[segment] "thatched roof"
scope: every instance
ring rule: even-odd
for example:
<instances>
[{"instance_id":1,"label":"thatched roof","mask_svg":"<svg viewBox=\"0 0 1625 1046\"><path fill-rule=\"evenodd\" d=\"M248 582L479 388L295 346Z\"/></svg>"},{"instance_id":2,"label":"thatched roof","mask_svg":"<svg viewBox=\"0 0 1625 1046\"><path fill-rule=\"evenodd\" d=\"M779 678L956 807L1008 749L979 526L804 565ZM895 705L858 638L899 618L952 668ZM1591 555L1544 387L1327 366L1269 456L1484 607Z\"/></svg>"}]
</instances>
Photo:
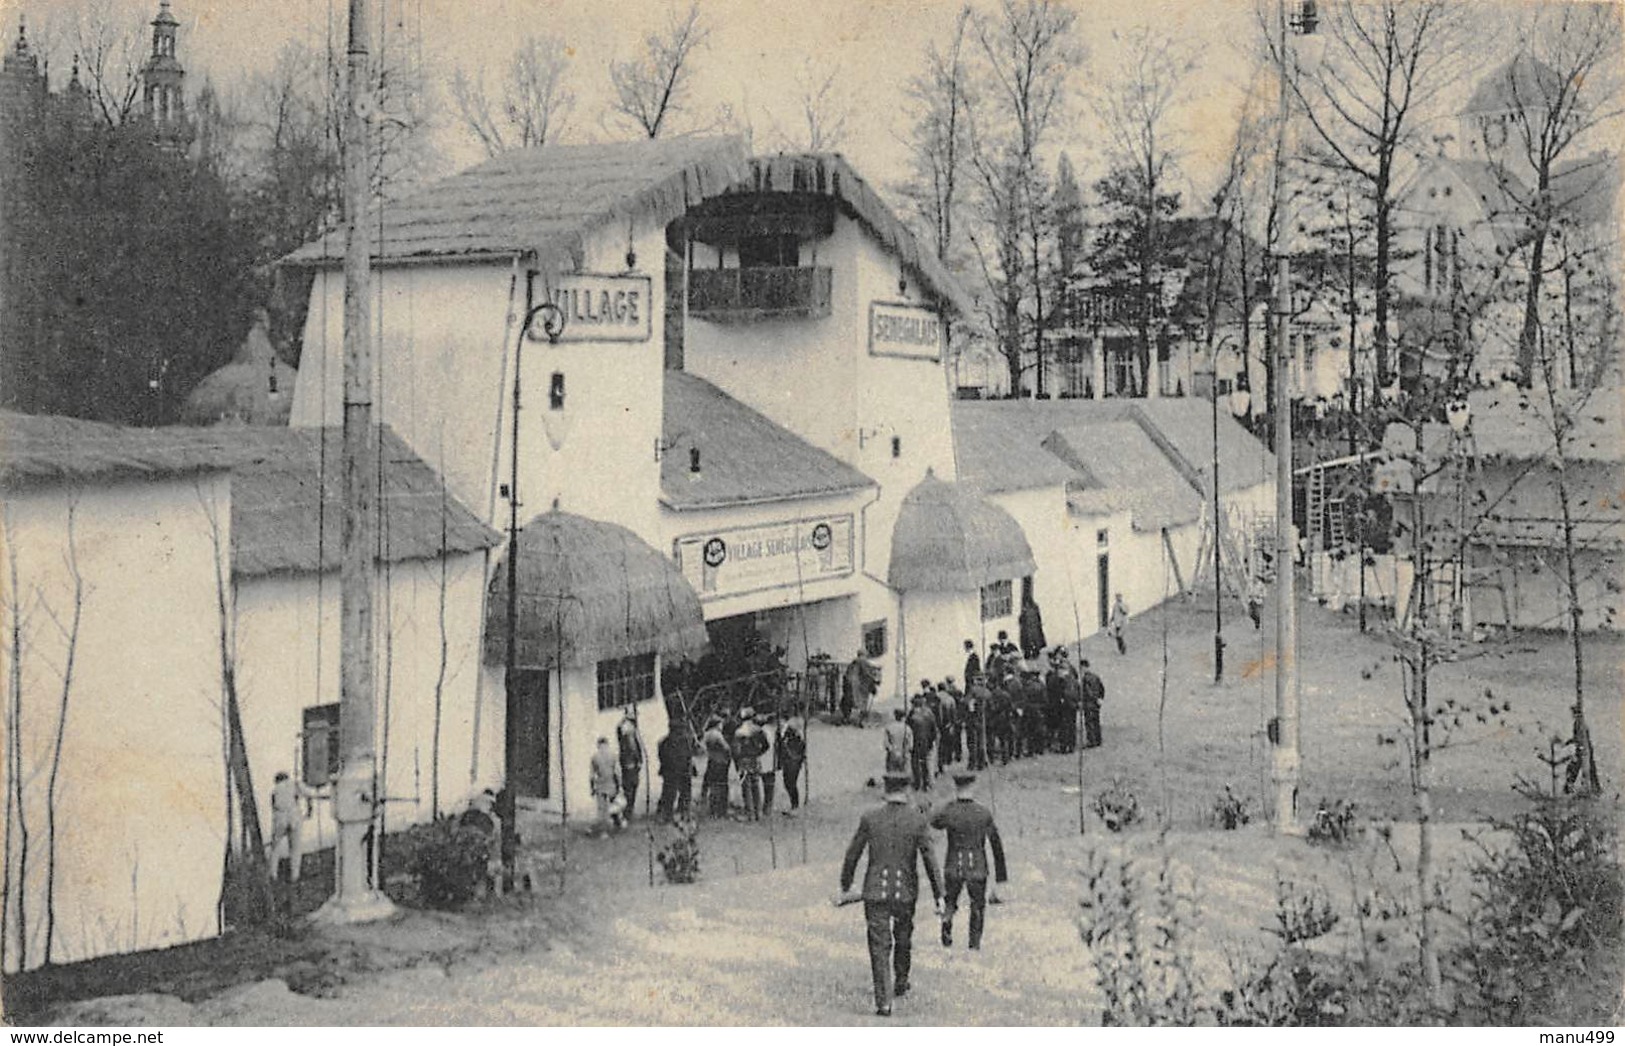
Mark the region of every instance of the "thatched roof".
<instances>
[{"instance_id":1,"label":"thatched roof","mask_svg":"<svg viewBox=\"0 0 1625 1046\"><path fill-rule=\"evenodd\" d=\"M839 154L781 154L750 159L748 176L730 189L729 193L767 193L808 194L832 198L887 249L895 253L938 298L963 316L974 315L973 301L936 256L917 239L871 187Z\"/></svg>"},{"instance_id":2,"label":"thatched roof","mask_svg":"<svg viewBox=\"0 0 1625 1046\"><path fill-rule=\"evenodd\" d=\"M55 416L36 416L0 410L0 490L52 483L164 478L228 469L247 458L224 437L200 437L196 430L133 428Z\"/></svg>"},{"instance_id":3,"label":"thatched roof","mask_svg":"<svg viewBox=\"0 0 1625 1046\"><path fill-rule=\"evenodd\" d=\"M544 272L580 268L587 242L598 228L632 221L646 227L662 227L705 198L721 193L744 173L745 150L739 138L681 137L595 145L553 146L511 151L434 184L368 217L376 239L373 247L375 264L421 260L454 260L530 255ZM330 234L291 253L284 262L299 265L339 264L344 252L344 236Z\"/></svg>"},{"instance_id":4,"label":"thatched roof","mask_svg":"<svg viewBox=\"0 0 1625 1046\"><path fill-rule=\"evenodd\" d=\"M518 537L517 665L528 670L580 665L652 652L671 656L700 652L708 641L699 599L673 562L624 527L554 510L529 520ZM485 620L485 657L488 663L504 664L507 650L508 565L505 556L491 580Z\"/></svg>"},{"instance_id":5,"label":"thatched roof","mask_svg":"<svg viewBox=\"0 0 1625 1046\"><path fill-rule=\"evenodd\" d=\"M889 587L901 592L930 591L972 592L991 582L1029 576L1037 568L1023 529L1009 513L959 484L942 481L929 472L903 499L894 529L888 576Z\"/></svg>"},{"instance_id":6,"label":"thatched roof","mask_svg":"<svg viewBox=\"0 0 1625 1046\"><path fill-rule=\"evenodd\" d=\"M1089 515L1128 508L1138 529L1149 531L1198 519L1212 456L1212 419L1210 401L1187 397L1152 400L958 401L951 407L960 473L973 483L990 474L1001 475L1005 490L1052 485L1052 467L1058 462L1067 472L1068 502ZM1274 473L1274 455L1222 409L1219 418L1220 489L1229 492L1269 482Z\"/></svg>"},{"instance_id":7,"label":"thatched roof","mask_svg":"<svg viewBox=\"0 0 1625 1046\"><path fill-rule=\"evenodd\" d=\"M233 359L227 364L204 377L188 396L182 410L182 421L190 426L230 423L257 425L286 425L289 420L297 371L278 357L269 340L268 322L262 309Z\"/></svg>"},{"instance_id":8,"label":"thatched roof","mask_svg":"<svg viewBox=\"0 0 1625 1046\"><path fill-rule=\"evenodd\" d=\"M736 400L702 378L684 372L668 371L665 376L663 438L671 448L662 459L662 502L675 509L693 509L786 500L841 493L876 486L872 479ZM689 471L691 447L701 451L701 471L697 476Z\"/></svg>"},{"instance_id":9,"label":"thatched roof","mask_svg":"<svg viewBox=\"0 0 1625 1046\"><path fill-rule=\"evenodd\" d=\"M238 577L339 570L343 516L342 428L245 428L220 430L248 460L234 471L232 483L233 574ZM445 553L473 552L497 546L502 538L447 491L440 477L387 426L380 426L381 483L379 535L384 562L435 558Z\"/></svg>"}]
</instances>

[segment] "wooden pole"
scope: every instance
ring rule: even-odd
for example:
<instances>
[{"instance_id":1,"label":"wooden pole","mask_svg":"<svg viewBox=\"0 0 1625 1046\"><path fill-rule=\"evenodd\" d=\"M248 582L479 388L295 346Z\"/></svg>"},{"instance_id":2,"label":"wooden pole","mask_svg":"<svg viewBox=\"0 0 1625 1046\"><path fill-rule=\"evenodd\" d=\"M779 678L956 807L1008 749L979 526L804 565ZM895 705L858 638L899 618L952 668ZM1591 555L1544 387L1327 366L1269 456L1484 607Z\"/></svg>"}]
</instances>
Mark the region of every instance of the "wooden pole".
<instances>
[{"instance_id":1,"label":"wooden pole","mask_svg":"<svg viewBox=\"0 0 1625 1046\"><path fill-rule=\"evenodd\" d=\"M376 548L377 437L372 414L372 354L369 339L370 242L364 213L370 198L370 166L368 153L369 61L367 38L369 0L349 0L344 155L344 218L345 222L342 451L344 502L341 569L340 735L343 759L333 801L338 828L335 893L317 914L325 921L352 924L388 916L394 908L371 880L366 845L379 795L375 758L375 672L373 589Z\"/></svg>"}]
</instances>

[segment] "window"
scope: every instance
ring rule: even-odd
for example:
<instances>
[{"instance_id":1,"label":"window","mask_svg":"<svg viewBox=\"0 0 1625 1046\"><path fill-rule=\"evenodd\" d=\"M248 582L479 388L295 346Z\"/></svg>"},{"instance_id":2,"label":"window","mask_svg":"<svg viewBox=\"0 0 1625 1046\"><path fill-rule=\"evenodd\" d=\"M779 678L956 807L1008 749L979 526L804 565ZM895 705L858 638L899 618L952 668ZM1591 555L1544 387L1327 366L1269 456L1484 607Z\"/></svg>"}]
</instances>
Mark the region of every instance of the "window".
<instances>
[{"instance_id":1,"label":"window","mask_svg":"<svg viewBox=\"0 0 1625 1046\"><path fill-rule=\"evenodd\" d=\"M799 263L799 241L795 235L767 235L741 238L738 247L740 268L767 267L797 267Z\"/></svg>"},{"instance_id":2,"label":"window","mask_svg":"<svg viewBox=\"0 0 1625 1046\"><path fill-rule=\"evenodd\" d=\"M1102 548L1108 547L1109 541L1109 529L1097 529L1096 539L1097 547Z\"/></svg>"},{"instance_id":3,"label":"window","mask_svg":"<svg viewBox=\"0 0 1625 1046\"><path fill-rule=\"evenodd\" d=\"M655 654L648 653L622 658L605 660L597 662L597 680L598 710L612 711L629 703L638 703L653 700L655 693Z\"/></svg>"},{"instance_id":4,"label":"window","mask_svg":"<svg viewBox=\"0 0 1625 1046\"><path fill-rule=\"evenodd\" d=\"M862 645L867 658L878 658L884 656L887 652L887 621L882 619L867 623L862 626Z\"/></svg>"},{"instance_id":5,"label":"window","mask_svg":"<svg viewBox=\"0 0 1625 1046\"><path fill-rule=\"evenodd\" d=\"M341 763L340 728L340 704L335 703L305 708L303 712L301 737L302 763L302 779L307 786L316 787L324 786L336 778Z\"/></svg>"},{"instance_id":6,"label":"window","mask_svg":"<svg viewBox=\"0 0 1625 1046\"><path fill-rule=\"evenodd\" d=\"M981 619L985 621L1011 616L1013 602L1012 593L1012 581L1004 580L991 583L981 588Z\"/></svg>"}]
</instances>

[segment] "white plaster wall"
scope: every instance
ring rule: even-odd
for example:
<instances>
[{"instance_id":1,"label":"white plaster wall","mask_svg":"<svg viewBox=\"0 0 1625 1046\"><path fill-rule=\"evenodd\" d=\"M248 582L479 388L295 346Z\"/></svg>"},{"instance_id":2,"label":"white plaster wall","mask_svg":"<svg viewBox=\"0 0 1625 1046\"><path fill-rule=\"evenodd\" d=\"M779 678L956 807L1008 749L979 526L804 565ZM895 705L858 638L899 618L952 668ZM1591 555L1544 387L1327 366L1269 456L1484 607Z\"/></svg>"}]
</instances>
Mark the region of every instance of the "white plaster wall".
<instances>
[{"instance_id":1,"label":"white plaster wall","mask_svg":"<svg viewBox=\"0 0 1625 1046\"><path fill-rule=\"evenodd\" d=\"M500 714L500 695L478 693L484 554L456 554L446 560L445 657L442 677L439 561L413 561L393 564L376 587L376 750L385 779L387 831L461 809L472 791L501 783L502 750L474 732L477 720ZM263 830L270 831L270 792L278 770L296 775L304 708L340 701L340 588L338 576L307 574L243 578L237 586L238 677L245 732ZM306 850L331 845L335 832L330 803L322 797L305 828ZM437 684L441 713L437 771L434 734Z\"/></svg>"},{"instance_id":2,"label":"white plaster wall","mask_svg":"<svg viewBox=\"0 0 1625 1046\"><path fill-rule=\"evenodd\" d=\"M109 954L172 946L216 934L229 820L225 778L221 616L230 545L229 481L222 475L149 482L99 482L91 487L52 485L7 493L4 508L3 610L7 637L18 626L21 812L9 818L10 883L5 971L44 963L48 861L47 792L58 728L75 603L71 552L83 589L55 798L55 927L50 959L61 964ZM13 656L10 641L0 655L0 668L11 678ZM23 833L29 838L26 870L21 855ZM10 743L0 745L0 761L10 757Z\"/></svg>"},{"instance_id":3,"label":"white plaster wall","mask_svg":"<svg viewBox=\"0 0 1625 1046\"><path fill-rule=\"evenodd\" d=\"M514 348L526 300L524 266L485 264L392 266L374 272L373 324L383 333L374 355L375 421L388 422L423 459L447 476L449 488L485 521L505 525L509 507L496 493L509 480ZM633 233L640 269L650 279L651 339L638 343L526 343L521 353L520 499L522 520L548 510L556 498L563 510L621 524L653 544L658 538L659 468L652 451L661 426L664 325L664 231L653 227ZM291 420L294 425L340 424L342 417L342 275L326 270L316 276ZM624 227L604 231L588 246L583 272L623 274L628 240ZM548 394L553 372L565 375L564 411L550 412ZM535 301L544 300L546 280L536 277Z\"/></svg>"}]
</instances>

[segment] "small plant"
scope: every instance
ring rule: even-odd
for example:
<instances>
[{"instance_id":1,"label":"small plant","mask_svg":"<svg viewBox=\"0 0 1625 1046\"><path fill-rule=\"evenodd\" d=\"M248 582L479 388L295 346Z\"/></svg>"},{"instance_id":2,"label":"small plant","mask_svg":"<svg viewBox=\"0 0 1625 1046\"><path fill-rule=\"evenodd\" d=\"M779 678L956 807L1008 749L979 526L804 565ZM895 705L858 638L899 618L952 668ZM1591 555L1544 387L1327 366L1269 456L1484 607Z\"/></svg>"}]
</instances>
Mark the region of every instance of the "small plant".
<instances>
[{"instance_id":1,"label":"small plant","mask_svg":"<svg viewBox=\"0 0 1625 1046\"><path fill-rule=\"evenodd\" d=\"M1079 932L1091 955L1102 1000L1102 1026L1193 1026L1204 1018L1203 987L1194 960L1194 940L1198 922L1190 881L1177 882L1173 865L1164 847L1153 887L1130 857L1103 858L1091 853L1085 873L1086 893L1080 904Z\"/></svg>"},{"instance_id":2,"label":"small plant","mask_svg":"<svg viewBox=\"0 0 1625 1046\"><path fill-rule=\"evenodd\" d=\"M1138 800L1132 791L1119 779L1114 778L1110 785L1096 796L1094 806L1095 811L1108 829L1114 832L1120 832L1139 820L1140 816Z\"/></svg>"},{"instance_id":3,"label":"small plant","mask_svg":"<svg viewBox=\"0 0 1625 1046\"><path fill-rule=\"evenodd\" d=\"M444 910L458 909L472 899L487 881L491 861L492 839L491 834L477 827L461 824L450 818L442 818L432 823L414 827L404 837L410 855L407 865L409 873L416 881L420 898L429 907Z\"/></svg>"},{"instance_id":4,"label":"small plant","mask_svg":"<svg viewBox=\"0 0 1625 1046\"><path fill-rule=\"evenodd\" d=\"M1324 844L1343 845L1352 841L1360 833L1356 820L1356 805L1352 800L1338 799L1329 802L1323 798L1318 805L1307 832L1308 838L1311 842Z\"/></svg>"},{"instance_id":5,"label":"small plant","mask_svg":"<svg viewBox=\"0 0 1625 1046\"><path fill-rule=\"evenodd\" d=\"M1214 825L1225 830L1233 830L1252 821L1251 799L1236 796L1229 785L1225 785L1222 795L1215 798L1210 814L1211 820Z\"/></svg>"},{"instance_id":6,"label":"small plant","mask_svg":"<svg viewBox=\"0 0 1625 1046\"><path fill-rule=\"evenodd\" d=\"M697 822L691 819L681 819L674 824L674 833L668 844L659 851L657 858L668 883L694 883L700 874L700 850L697 838Z\"/></svg>"},{"instance_id":7,"label":"small plant","mask_svg":"<svg viewBox=\"0 0 1625 1046\"><path fill-rule=\"evenodd\" d=\"M1317 885L1303 890L1289 880L1277 879L1276 928L1270 930L1287 945L1300 944L1325 935L1339 923L1341 917L1333 908L1325 889Z\"/></svg>"}]
</instances>

